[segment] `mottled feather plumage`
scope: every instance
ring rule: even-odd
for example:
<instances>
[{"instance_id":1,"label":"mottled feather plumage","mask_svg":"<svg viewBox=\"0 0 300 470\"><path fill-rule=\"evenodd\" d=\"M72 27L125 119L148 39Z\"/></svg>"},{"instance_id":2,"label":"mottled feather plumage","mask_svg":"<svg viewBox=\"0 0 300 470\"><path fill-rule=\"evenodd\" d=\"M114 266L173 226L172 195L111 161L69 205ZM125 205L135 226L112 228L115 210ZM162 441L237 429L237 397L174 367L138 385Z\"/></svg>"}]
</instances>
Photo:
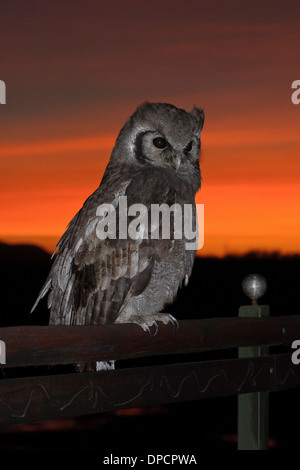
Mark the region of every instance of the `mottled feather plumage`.
<instances>
[{"instance_id":1,"label":"mottled feather plumage","mask_svg":"<svg viewBox=\"0 0 300 470\"><path fill-rule=\"evenodd\" d=\"M167 316L160 318L159 314L165 305L173 301L182 282L187 280L191 273L195 252L185 249L185 240L174 239L174 220L171 224L170 239L151 239L150 223L148 229L148 238L126 239L119 238L100 240L96 234L96 227L101 217L97 214L97 209L101 204L110 203L118 210L120 196L126 196L128 206L138 203L146 206L149 211L151 204L195 204L195 195L200 187L201 178L199 165L200 135L204 120L203 110L196 108L189 112L164 103L144 103L128 120L120 132L100 185L74 217L57 245L57 253L48 277L35 304L48 293L48 306L50 310L50 325L87 325L126 322L135 322L145 328L159 320L168 321ZM154 145L154 138L163 139L155 142L166 147L159 148Z\"/></svg>"}]
</instances>

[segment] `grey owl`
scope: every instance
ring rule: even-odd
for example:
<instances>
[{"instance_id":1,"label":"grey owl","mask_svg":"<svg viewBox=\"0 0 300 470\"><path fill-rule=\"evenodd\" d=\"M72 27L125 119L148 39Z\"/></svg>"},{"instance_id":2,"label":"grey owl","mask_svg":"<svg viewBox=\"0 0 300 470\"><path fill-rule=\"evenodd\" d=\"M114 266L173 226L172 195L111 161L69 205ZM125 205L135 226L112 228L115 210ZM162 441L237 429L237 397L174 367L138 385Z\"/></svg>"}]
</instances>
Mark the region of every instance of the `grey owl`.
<instances>
[{"instance_id":1,"label":"grey owl","mask_svg":"<svg viewBox=\"0 0 300 470\"><path fill-rule=\"evenodd\" d=\"M120 237L118 225L120 216L117 211L121 196L126 196L127 206L142 204L149 210L151 205L189 204L195 209L195 196L201 185L201 176L199 163L200 135L204 122L204 112L196 106L189 112L166 103L145 103L127 120L117 139L100 185L86 201L83 206L71 221L56 248L57 254L48 277L33 308L49 292L47 301L50 312L50 325L90 325L120 323L136 323L146 330L153 325L157 328L157 321L177 323L173 316L161 313L165 305L172 303L179 288L190 277L196 250L186 250L184 236L180 239L174 236L174 216L170 223L170 237L150 237L153 226L149 223L142 237ZM116 210L116 237L99 238L97 228L107 213L100 215L98 209L102 204L111 204ZM98 363L98 369L106 367Z\"/></svg>"}]
</instances>

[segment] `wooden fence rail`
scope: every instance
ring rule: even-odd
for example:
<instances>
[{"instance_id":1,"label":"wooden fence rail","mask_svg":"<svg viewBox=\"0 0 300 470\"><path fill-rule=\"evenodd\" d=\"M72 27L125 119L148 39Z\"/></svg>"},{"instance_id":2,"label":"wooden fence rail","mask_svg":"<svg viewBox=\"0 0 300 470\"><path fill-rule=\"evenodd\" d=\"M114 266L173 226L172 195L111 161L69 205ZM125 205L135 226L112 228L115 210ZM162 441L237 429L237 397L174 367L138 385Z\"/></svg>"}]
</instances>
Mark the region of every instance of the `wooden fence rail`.
<instances>
[{"instance_id":1,"label":"wooden fence rail","mask_svg":"<svg viewBox=\"0 0 300 470\"><path fill-rule=\"evenodd\" d=\"M300 339L300 315L259 318L217 318L198 320L187 320L179 322L179 328L174 330L173 326L159 323L158 333L149 334L136 325L132 324L121 324L97 326L27 326L0 328L0 339L6 344L6 363L0 367L20 367L34 365L67 364L78 362L113 360L171 354L178 354L227 349L247 346L264 345L289 345L295 339Z\"/></svg>"},{"instance_id":2,"label":"wooden fence rail","mask_svg":"<svg viewBox=\"0 0 300 470\"><path fill-rule=\"evenodd\" d=\"M0 339L6 345L6 364L2 364L4 377L0 381L0 423L6 424L69 416L74 416L133 407L192 400L209 397L223 396L262 391L273 391L300 386L300 367L291 362L291 352L257 357L193 361L188 357L186 362L134 367L99 372L67 373L45 373L34 376L8 378L8 368L59 364L66 364L99 360L118 360L141 357L183 354L259 345L291 345L292 341L300 338L300 315L259 318L221 318L179 321L179 328L174 330L171 325L160 324L157 334L150 335L137 326L130 324L117 325L64 327L60 326L31 326L0 328Z\"/></svg>"}]
</instances>

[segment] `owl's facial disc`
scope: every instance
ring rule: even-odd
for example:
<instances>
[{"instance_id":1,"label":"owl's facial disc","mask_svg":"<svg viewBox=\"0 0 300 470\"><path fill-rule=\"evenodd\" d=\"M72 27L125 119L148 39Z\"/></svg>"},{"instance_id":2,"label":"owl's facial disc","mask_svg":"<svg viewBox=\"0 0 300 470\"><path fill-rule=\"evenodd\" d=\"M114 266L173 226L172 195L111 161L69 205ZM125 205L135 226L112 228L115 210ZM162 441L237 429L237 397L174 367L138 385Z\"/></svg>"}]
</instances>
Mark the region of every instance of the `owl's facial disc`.
<instances>
[{"instance_id":1,"label":"owl's facial disc","mask_svg":"<svg viewBox=\"0 0 300 470\"><path fill-rule=\"evenodd\" d=\"M135 151L135 157L139 164L171 168L177 172L184 167L184 172L187 163L189 166L193 160L198 160L199 150L196 137L192 134L184 138L178 136L174 141L174 137L171 142L165 134L157 130L145 130L140 132L136 135L134 147Z\"/></svg>"},{"instance_id":2,"label":"owl's facial disc","mask_svg":"<svg viewBox=\"0 0 300 470\"><path fill-rule=\"evenodd\" d=\"M182 151L174 149L163 134L155 133L152 139L152 143L155 148L154 153L156 156L156 164L159 164L163 166L170 166L177 172L182 162Z\"/></svg>"}]
</instances>

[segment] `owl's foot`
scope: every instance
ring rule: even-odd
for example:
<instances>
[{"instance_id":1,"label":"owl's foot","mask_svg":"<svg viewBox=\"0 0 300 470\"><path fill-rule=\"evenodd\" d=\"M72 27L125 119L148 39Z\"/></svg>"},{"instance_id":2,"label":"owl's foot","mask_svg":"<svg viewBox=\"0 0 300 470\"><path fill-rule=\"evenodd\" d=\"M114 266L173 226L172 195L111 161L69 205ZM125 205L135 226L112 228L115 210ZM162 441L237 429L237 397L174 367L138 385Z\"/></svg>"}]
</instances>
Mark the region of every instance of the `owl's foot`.
<instances>
[{"instance_id":1,"label":"owl's foot","mask_svg":"<svg viewBox=\"0 0 300 470\"><path fill-rule=\"evenodd\" d=\"M171 324L173 328L173 331L177 330L179 326L177 321L175 317L170 314L159 313L150 316L144 315L134 315L129 318L128 323L134 323L138 325L151 336L151 332L150 327L154 325L155 329L154 336L158 333L158 322L160 321L165 324Z\"/></svg>"},{"instance_id":2,"label":"owl's foot","mask_svg":"<svg viewBox=\"0 0 300 470\"><path fill-rule=\"evenodd\" d=\"M173 332L177 330L178 330L179 326L177 319L172 315L171 314L163 313L157 313L159 314L155 314L154 317L156 321L160 321L166 325L170 323L172 325L173 331ZM158 328L158 326L155 333L156 335Z\"/></svg>"}]
</instances>

